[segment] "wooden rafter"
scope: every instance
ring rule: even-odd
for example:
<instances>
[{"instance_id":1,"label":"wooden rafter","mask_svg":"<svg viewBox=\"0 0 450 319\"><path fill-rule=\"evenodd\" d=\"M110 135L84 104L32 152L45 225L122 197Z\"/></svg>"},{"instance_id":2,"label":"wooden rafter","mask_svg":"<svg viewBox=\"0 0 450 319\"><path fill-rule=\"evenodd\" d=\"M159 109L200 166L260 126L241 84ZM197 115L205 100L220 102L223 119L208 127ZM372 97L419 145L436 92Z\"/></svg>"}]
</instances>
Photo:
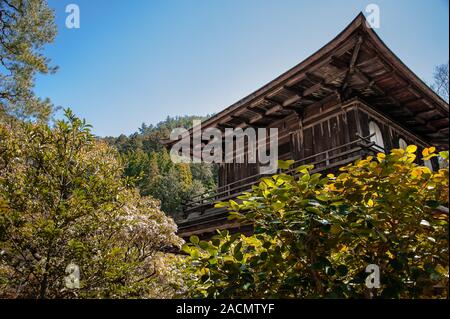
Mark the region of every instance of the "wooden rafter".
<instances>
[{"instance_id":1,"label":"wooden rafter","mask_svg":"<svg viewBox=\"0 0 450 319\"><path fill-rule=\"evenodd\" d=\"M359 36L353 52L349 67L350 71L350 73L352 73L359 55L359 54L363 40L362 36Z\"/></svg>"},{"instance_id":2,"label":"wooden rafter","mask_svg":"<svg viewBox=\"0 0 450 319\"><path fill-rule=\"evenodd\" d=\"M415 113L415 115L420 117L423 118L427 118L431 116L433 116L437 114L441 115L436 109L432 109L430 110L426 110Z\"/></svg>"},{"instance_id":3,"label":"wooden rafter","mask_svg":"<svg viewBox=\"0 0 450 319\"><path fill-rule=\"evenodd\" d=\"M337 56L333 56L332 55L330 64L342 70L343 69L347 69L349 66L350 65L341 58L342 57Z\"/></svg>"},{"instance_id":4,"label":"wooden rafter","mask_svg":"<svg viewBox=\"0 0 450 319\"><path fill-rule=\"evenodd\" d=\"M277 104L267 110L265 114L266 116L269 115L273 114L279 111L283 110L283 106L279 104Z\"/></svg>"},{"instance_id":5,"label":"wooden rafter","mask_svg":"<svg viewBox=\"0 0 450 319\"><path fill-rule=\"evenodd\" d=\"M387 94L391 95L395 95L394 96L403 92L406 90L408 92L411 87L411 85L409 84L405 85L402 85L398 87L396 87L388 91L387 90Z\"/></svg>"},{"instance_id":6,"label":"wooden rafter","mask_svg":"<svg viewBox=\"0 0 450 319\"><path fill-rule=\"evenodd\" d=\"M354 48L353 51L349 66L346 75L342 84L340 90L345 97L345 93L346 92L349 85L350 80L355 70L355 66L363 40L362 36L359 36Z\"/></svg>"},{"instance_id":7,"label":"wooden rafter","mask_svg":"<svg viewBox=\"0 0 450 319\"><path fill-rule=\"evenodd\" d=\"M374 56L366 60L360 62L355 65L360 68L361 68L372 65L377 62L379 61L379 59L377 55Z\"/></svg>"}]
</instances>

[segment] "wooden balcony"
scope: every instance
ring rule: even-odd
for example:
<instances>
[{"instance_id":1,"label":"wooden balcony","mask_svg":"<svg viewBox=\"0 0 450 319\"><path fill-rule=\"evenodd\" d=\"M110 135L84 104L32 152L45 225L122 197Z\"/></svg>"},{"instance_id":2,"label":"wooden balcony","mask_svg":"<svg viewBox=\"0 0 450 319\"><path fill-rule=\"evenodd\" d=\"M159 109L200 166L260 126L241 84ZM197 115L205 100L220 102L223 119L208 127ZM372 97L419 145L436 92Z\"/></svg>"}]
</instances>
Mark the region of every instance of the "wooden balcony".
<instances>
[{"instance_id":1,"label":"wooden balcony","mask_svg":"<svg viewBox=\"0 0 450 319\"><path fill-rule=\"evenodd\" d=\"M251 190L253 185L257 184L261 178L268 175L257 174L226 185L215 190L195 197L190 200L183 203L183 218L177 221L179 235L183 237L188 237L194 234L206 237L217 229L228 229L244 233L252 231L248 225L241 225L233 223L227 220L228 211L224 208L215 208L213 203L234 199L244 192ZM295 174L295 168L302 165L314 165L313 173L320 172L336 172L338 168L365 156L379 152L384 151L381 147L370 141L371 136L364 137L358 136L356 140L340 146L295 161L291 169L283 171L289 174Z\"/></svg>"}]
</instances>

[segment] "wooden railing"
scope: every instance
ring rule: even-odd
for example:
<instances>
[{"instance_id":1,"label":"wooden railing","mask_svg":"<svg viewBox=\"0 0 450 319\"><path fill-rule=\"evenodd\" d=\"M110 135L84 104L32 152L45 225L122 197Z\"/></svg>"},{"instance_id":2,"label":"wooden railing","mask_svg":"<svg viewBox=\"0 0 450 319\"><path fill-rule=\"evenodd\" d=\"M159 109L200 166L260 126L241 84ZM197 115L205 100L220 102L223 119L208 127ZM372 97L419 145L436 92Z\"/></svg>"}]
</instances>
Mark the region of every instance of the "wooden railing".
<instances>
[{"instance_id":1,"label":"wooden railing","mask_svg":"<svg viewBox=\"0 0 450 319\"><path fill-rule=\"evenodd\" d=\"M292 168L283 172L290 174L294 174L297 167L303 165L314 165L312 172L317 172L326 170L330 170L351 162L368 154L380 152L381 147L370 141L371 136L364 137L358 136L356 140L298 160L293 163ZM224 201L235 198L244 192L251 190L252 186L258 183L261 178L268 175L262 174L256 174L220 187L213 191L202 194L194 197L189 200L183 202L183 214L185 218L192 212L198 212L203 213L205 209L210 208L214 202Z\"/></svg>"}]
</instances>

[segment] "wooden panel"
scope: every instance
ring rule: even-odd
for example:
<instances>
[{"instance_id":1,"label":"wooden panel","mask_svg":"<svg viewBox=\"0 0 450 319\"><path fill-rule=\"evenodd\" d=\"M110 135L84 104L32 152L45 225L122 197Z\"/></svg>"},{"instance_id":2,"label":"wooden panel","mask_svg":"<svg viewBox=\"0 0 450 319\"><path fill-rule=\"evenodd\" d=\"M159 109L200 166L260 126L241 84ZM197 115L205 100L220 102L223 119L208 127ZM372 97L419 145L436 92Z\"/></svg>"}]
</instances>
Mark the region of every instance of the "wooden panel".
<instances>
[{"instance_id":1,"label":"wooden panel","mask_svg":"<svg viewBox=\"0 0 450 319\"><path fill-rule=\"evenodd\" d=\"M303 147L304 157L307 157L312 155L315 153L314 146L314 141L313 128L311 127L309 128L304 129L303 134L304 138L303 139Z\"/></svg>"},{"instance_id":2,"label":"wooden panel","mask_svg":"<svg viewBox=\"0 0 450 319\"><path fill-rule=\"evenodd\" d=\"M348 133L350 141L353 141L357 139L357 134L361 132L358 131L358 125L356 116L356 112L355 110L351 110L346 113L347 121Z\"/></svg>"},{"instance_id":3,"label":"wooden panel","mask_svg":"<svg viewBox=\"0 0 450 319\"><path fill-rule=\"evenodd\" d=\"M369 127L368 122L369 124L369 117L367 113L363 112L358 112L360 125L362 134L364 137L370 135Z\"/></svg>"},{"instance_id":4,"label":"wooden panel","mask_svg":"<svg viewBox=\"0 0 450 319\"><path fill-rule=\"evenodd\" d=\"M330 129L332 132L330 139L331 143L331 148L334 148L340 145L342 145L342 140L343 140L341 131L342 125L340 125L338 117L334 117L329 120L329 125ZM335 151L330 153L330 155L335 155L339 151Z\"/></svg>"},{"instance_id":5,"label":"wooden panel","mask_svg":"<svg viewBox=\"0 0 450 319\"><path fill-rule=\"evenodd\" d=\"M293 132L290 134L291 154L292 159L297 160L303 157L302 144L302 136L303 132L300 130L296 130L298 131Z\"/></svg>"}]
</instances>

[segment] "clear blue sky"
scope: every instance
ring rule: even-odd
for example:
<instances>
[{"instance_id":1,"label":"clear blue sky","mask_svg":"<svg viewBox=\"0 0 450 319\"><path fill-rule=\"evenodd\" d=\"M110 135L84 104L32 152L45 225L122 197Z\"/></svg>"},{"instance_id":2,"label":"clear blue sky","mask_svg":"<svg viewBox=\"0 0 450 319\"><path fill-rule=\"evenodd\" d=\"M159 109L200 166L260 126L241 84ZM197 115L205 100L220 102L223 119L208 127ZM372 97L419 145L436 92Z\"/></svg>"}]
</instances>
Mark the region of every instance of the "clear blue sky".
<instances>
[{"instance_id":1,"label":"clear blue sky","mask_svg":"<svg viewBox=\"0 0 450 319\"><path fill-rule=\"evenodd\" d=\"M381 11L381 28L376 31L390 48L417 74L427 82L431 82L434 66L449 61L449 0L364 1L360 0L167 0L49 0L50 6L55 9L59 34L55 43L46 47L46 53L60 69L55 75L38 76L36 91L41 97L50 97L57 106L69 107L94 126L94 133L101 136L134 133L143 122L154 124L170 115L202 115L219 111L258 88L301 61L332 39L369 3L377 3ZM79 4L81 12L81 29L67 29L65 25L65 6L71 3Z\"/></svg>"}]
</instances>

